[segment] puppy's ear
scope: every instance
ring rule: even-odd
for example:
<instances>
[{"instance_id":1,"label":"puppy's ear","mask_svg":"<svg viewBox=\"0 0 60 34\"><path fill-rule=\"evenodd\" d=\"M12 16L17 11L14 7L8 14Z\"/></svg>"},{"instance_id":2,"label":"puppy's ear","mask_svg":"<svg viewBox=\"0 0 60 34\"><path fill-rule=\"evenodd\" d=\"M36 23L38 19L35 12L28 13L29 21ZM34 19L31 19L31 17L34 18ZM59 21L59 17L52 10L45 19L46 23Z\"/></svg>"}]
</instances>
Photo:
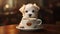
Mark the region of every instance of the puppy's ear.
<instances>
[{"instance_id":1,"label":"puppy's ear","mask_svg":"<svg viewBox=\"0 0 60 34\"><path fill-rule=\"evenodd\" d=\"M35 2L34 5L33 3L34 7L38 8L36 9L39 10L40 10L40 7L37 6Z\"/></svg>"},{"instance_id":2,"label":"puppy's ear","mask_svg":"<svg viewBox=\"0 0 60 34\"><path fill-rule=\"evenodd\" d=\"M25 9L25 5L24 5L18 10L22 13L23 13Z\"/></svg>"}]
</instances>

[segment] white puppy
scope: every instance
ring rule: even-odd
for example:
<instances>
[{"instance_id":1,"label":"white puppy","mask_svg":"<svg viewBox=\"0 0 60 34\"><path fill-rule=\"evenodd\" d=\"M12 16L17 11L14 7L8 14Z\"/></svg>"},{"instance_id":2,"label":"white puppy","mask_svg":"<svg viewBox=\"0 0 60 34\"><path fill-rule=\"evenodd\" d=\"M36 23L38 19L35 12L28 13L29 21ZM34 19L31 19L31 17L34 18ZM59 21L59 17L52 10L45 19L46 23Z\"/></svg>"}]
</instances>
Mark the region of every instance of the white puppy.
<instances>
[{"instance_id":1,"label":"white puppy","mask_svg":"<svg viewBox=\"0 0 60 34\"><path fill-rule=\"evenodd\" d=\"M35 4L28 3L30 4L24 5L18 10L22 13L23 16L21 21L18 27L23 27L23 26L22 22L23 18L37 18L38 15L37 15L40 8L34 3Z\"/></svg>"}]
</instances>

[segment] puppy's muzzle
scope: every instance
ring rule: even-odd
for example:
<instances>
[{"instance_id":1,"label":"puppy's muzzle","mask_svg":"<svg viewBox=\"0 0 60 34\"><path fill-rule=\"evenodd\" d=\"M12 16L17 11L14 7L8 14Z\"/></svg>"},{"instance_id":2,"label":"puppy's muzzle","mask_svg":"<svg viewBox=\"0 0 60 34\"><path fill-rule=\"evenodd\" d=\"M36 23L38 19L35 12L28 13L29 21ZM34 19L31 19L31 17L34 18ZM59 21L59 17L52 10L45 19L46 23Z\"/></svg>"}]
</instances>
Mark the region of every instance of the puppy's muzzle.
<instances>
[{"instance_id":1,"label":"puppy's muzzle","mask_svg":"<svg viewBox=\"0 0 60 34\"><path fill-rule=\"evenodd\" d=\"M31 15L33 14L29 14L29 17L33 16Z\"/></svg>"}]
</instances>

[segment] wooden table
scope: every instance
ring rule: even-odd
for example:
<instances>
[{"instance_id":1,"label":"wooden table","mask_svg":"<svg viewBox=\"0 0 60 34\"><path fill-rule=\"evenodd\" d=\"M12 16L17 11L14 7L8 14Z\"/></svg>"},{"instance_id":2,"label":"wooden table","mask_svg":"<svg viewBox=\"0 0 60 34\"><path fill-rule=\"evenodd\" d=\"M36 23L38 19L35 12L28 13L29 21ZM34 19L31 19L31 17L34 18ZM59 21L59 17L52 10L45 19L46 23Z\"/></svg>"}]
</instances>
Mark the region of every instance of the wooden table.
<instances>
[{"instance_id":1,"label":"wooden table","mask_svg":"<svg viewBox=\"0 0 60 34\"><path fill-rule=\"evenodd\" d=\"M24 31L16 29L16 24L12 24L14 25L10 25L0 26L0 34L60 34L60 25L56 25L48 24L43 24L43 26L44 28L39 30L33 31Z\"/></svg>"}]
</instances>

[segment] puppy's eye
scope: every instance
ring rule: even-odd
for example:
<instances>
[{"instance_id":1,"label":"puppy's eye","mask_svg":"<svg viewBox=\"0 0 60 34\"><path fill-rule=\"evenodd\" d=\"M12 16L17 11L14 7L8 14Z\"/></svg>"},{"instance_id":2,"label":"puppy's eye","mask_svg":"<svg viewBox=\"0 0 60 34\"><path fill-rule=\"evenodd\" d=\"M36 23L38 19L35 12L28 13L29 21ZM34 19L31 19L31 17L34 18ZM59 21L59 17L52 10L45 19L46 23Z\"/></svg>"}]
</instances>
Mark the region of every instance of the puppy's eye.
<instances>
[{"instance_id":1,"label":"puppy's eye","mask_svg":"<svg viewBox=\"0 0 60 34\"><path fill-rule=\"evenodd\" d=\"M36 12L34 10L31 12Z\"/></svg>"},{"instance_id":2,"label":"puppy's eye","mask_svg":"<svg viewBox=\"0 0 60 34\"><path fill-rule=\"evenodd\" d=\"M27 10L26 13L28 12Z\"/></svg>"}]
</instances>

